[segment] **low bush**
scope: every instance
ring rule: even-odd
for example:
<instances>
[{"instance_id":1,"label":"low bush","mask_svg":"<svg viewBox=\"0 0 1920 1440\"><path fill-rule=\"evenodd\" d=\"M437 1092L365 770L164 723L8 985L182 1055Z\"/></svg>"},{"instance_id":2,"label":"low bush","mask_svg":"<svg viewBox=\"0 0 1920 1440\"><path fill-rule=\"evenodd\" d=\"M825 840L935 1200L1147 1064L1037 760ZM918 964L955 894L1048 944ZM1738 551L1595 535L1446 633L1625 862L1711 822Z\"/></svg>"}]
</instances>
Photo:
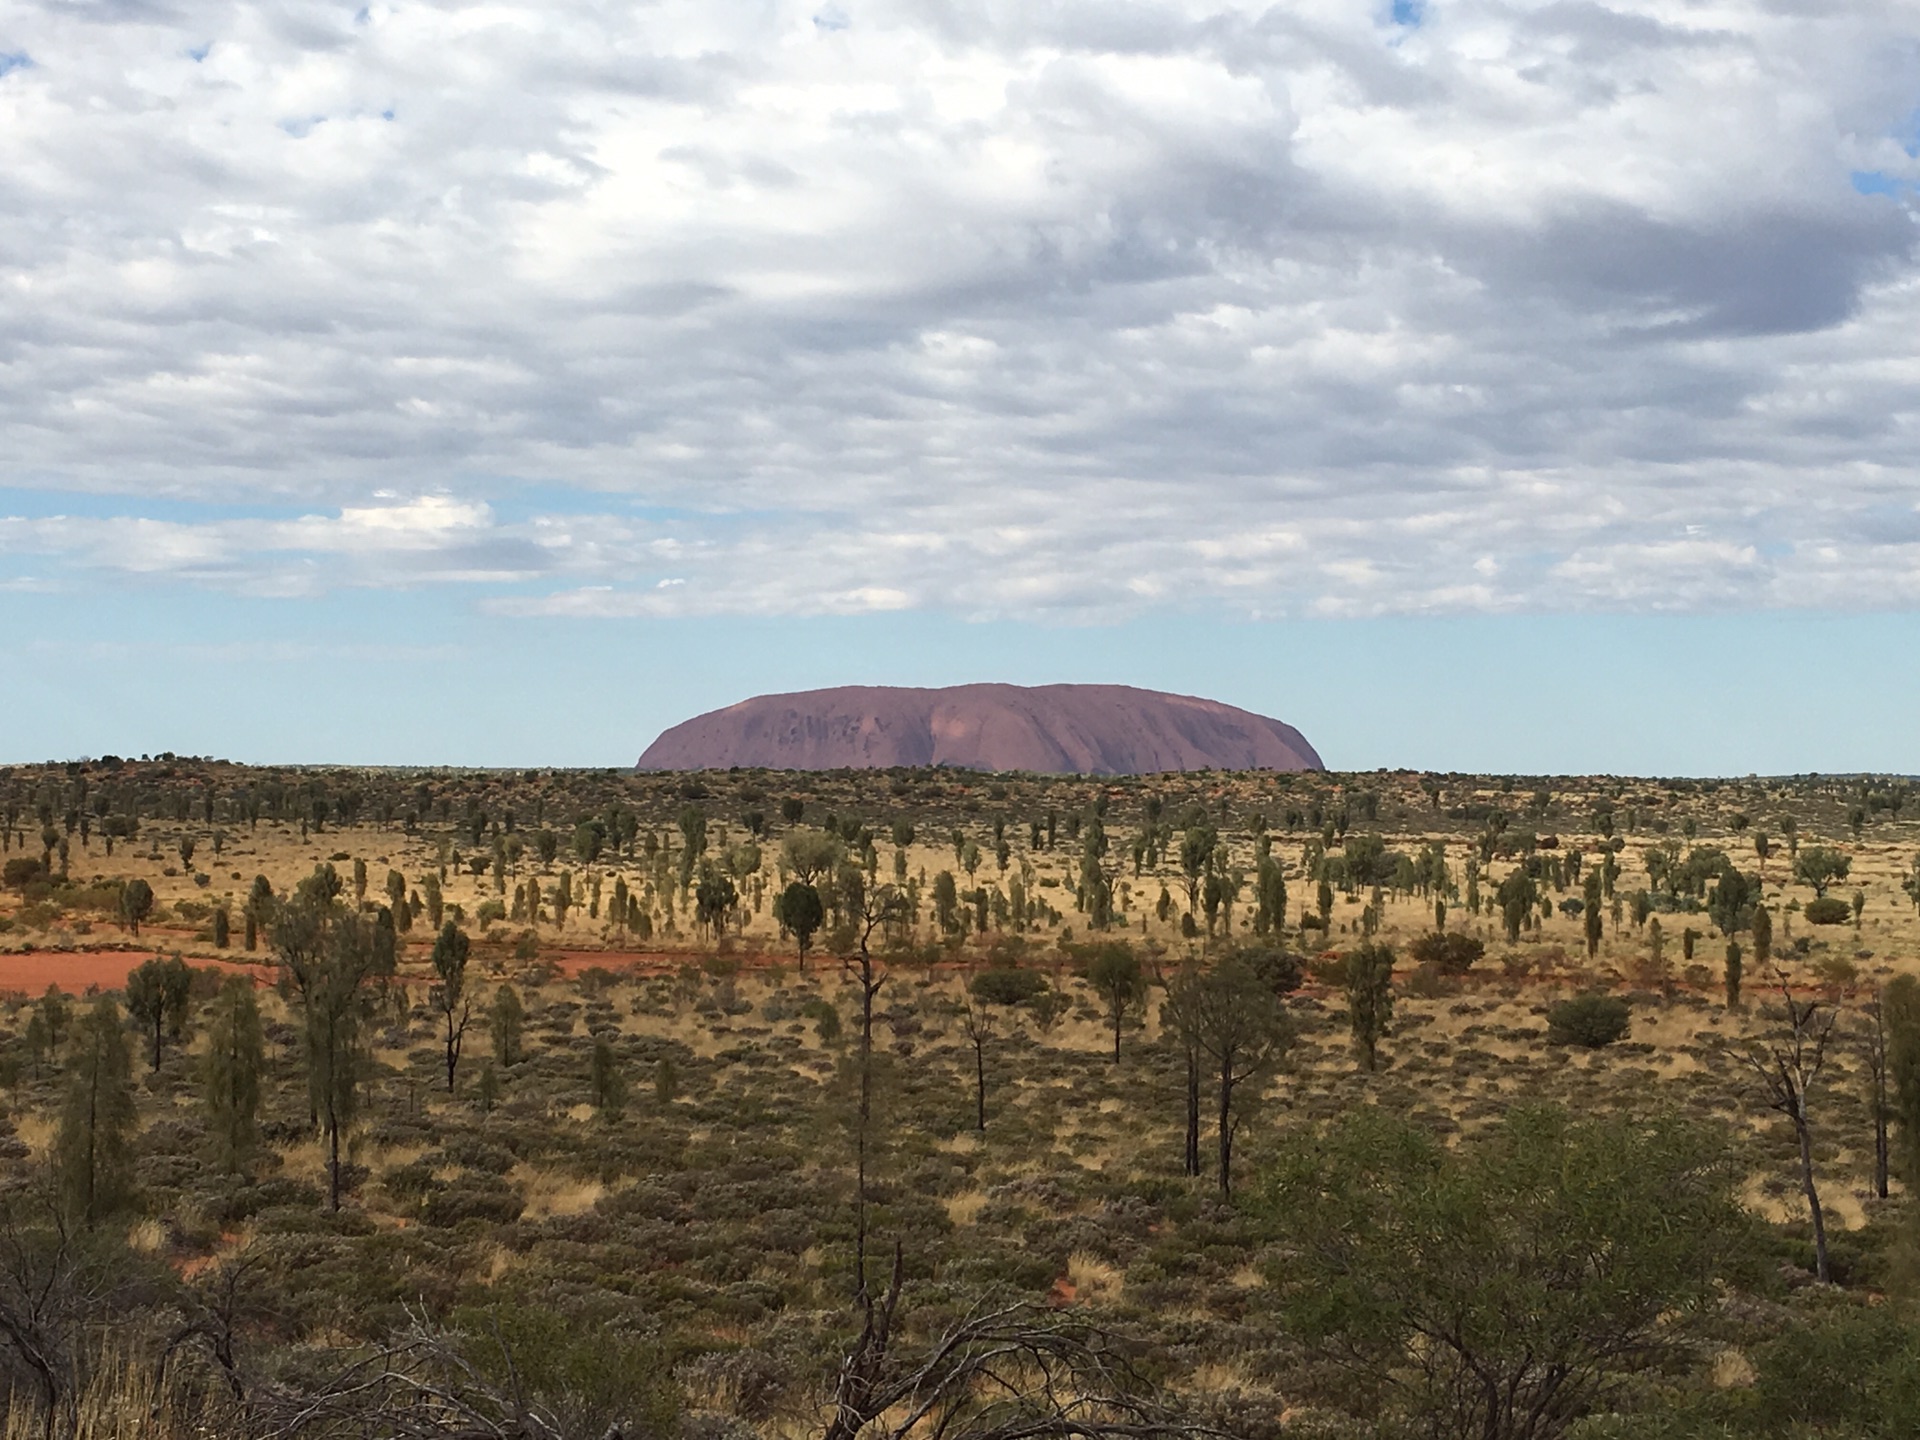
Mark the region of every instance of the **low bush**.
<instances>
[{"instance_id":1,"label":"low bush","mask_svg":"<svg viewBox=\"0 0 1920 1440\"><path fill-rule=\"evenodd\" d=\"M974 978L970 987L972 994L984 1003L1009 1006L1026 1003L1051 988L1045 976L1036 971L1014 967L988 969Z\"/></svg>"},{"instance_id":2,"label":"low bush","mask_svg":"<svg viewBox=\"0 0 1920 1440\"><path fill-rule=\"evenodd\" d=\"M1630 1008L1625 1000L1603 995L1587 994L1556 1003L1547 1010L1549 1044L1574 1045L1594 1049L1603 1048L1625 1037L1630 1028Z\"/></svg>"},{"instance_id":3,"label":"low bush","mask_svg":"<svg viewBox=\"0 0 1920 1440\"><path fill-rule=\"evenodd\" d=\"M1432 963L1441 973L1449 975L1464 975L1485 955L1484 941L1456 932L1433 932L1421 936L1409 946L1410 957L1417 963Z\"/></svg>"},{"instance_id":4,"label":"low bush","mask_svg":"<svg viewBox=\"0 0 1920 1440\"><path fill-rule=\"evenodd\" d=\"M1804 909L1804 917L1810 924L1821 925L1843 924L1851 919L1852 911L1847 902L1834 897L1821 897L1808 902Z\"/></svg>"}]
</instances>

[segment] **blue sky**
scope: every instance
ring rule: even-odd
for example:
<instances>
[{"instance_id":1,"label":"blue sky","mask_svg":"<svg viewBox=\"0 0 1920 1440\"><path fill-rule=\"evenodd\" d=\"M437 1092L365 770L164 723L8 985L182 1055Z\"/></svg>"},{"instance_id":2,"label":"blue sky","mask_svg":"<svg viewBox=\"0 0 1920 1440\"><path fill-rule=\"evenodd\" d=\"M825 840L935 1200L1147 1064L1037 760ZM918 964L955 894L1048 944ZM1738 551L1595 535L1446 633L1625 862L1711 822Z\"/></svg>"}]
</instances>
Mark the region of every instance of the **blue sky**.
<instances>
[{"instance_id":1,"label":"blue sky","mask_svg":"<svg viewBox=\"0 0 1920 1440\"><path fill-rule=\"evenodd\" d=\"M660 727L755 692L852 682L1117 681L1212 696L1296 722L1336 765L1675 773L1920 768L1912 740L1920 601L1920 393L1914 383L1920 24L1887 6L1623 1L1129 5L765 4L180 4L14 7L0 23L0 621L11 694L0 712L0 761L113 751L420 763L628 763Z\"/></svg>"}]
</instances>

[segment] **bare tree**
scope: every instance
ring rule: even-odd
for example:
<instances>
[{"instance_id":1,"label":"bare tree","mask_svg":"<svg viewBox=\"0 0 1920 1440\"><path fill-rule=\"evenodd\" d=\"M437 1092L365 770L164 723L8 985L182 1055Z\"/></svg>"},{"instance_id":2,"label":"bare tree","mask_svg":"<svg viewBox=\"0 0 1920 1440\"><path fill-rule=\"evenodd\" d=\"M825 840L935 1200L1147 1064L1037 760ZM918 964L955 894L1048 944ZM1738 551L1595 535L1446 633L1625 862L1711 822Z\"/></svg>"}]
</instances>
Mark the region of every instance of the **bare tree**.
<instances>
[{"instance_id":1,"label":"bare tree","mask_svg":"<svg viewBox=\"0 0 1920 1440\"><path fill-rule=\"evenodd\" d=\"M905 1350L897 1345L903 1267L897 1247L891 1282L883 1299L865 1304L862 1329L839 1368L826 1440L908 1440L1136 1440L1220 1433L1156 1404L1113 1337L1081 1320L1028 1303L981 1302L928 1343Z\"/></svg>"},{"instance_id":2,"label":"bare tree","mask_svg":"<svg viewBox=\"0 0 1920 1440\"><path fill-rule=\"evenodd\" d=\"M987 1089L985 1055L987 1045L994 1035L994 1018L988 1006L967 992L964 996L963 1028L974 1052L976 1075L976 1129L983 1134L986 1128L986 1093Z\"/></svg>"},{"instance_id":3,"label":"bare tree","mask_svg":"<svg viewBox=\"0 0 1920 1440\"><path fill-rule=\"evenodd\" d=\"M1784 974L1778 978L1787 1032L1773 1040L1749 1042L1741 1056L1761 1081L1768 1106L1788 1118L1794 1128L1799 1147L1802 1190L1809 1207L1814 1240L1817 1278L1823 1284L1831 1279L1823 1208L1819 1197L1813 1159L1813 1131L1809 1100L1826 1060L1827 1049L1840 1013L1817 999L1795 1000Z\"/></svg>"},{"instance_id":4,"label":"bare tree","mask_svg":"<svg viewBox=\"0 0 1920 1440\"><path fill-rule=\"evenodd\" d=\"M1868 1024L1862 1041L1869 1080L1869 1106L1874 1126L1874 1194L1882 1200L1889 1195L1891 1101L1889 1091L1889 1052L1883 987L1875 986L1872 1000L1863 1008Z\"/></svg>"},{"instance_id":5,"label":"bare tree","mask_svg":"<svg viewBox=\"0 0 1920 1440\"><path fill-rule=\"evenodd\" d=\"M863 1303L867 1301L866 1255L868 1232L869 1151L871 1141L873 1065L873 1023L875 998L889 977L884 962L873 954L873 937L897 921L904 907L904 900L892 886L866 886L854 870L842 899L853 924L855 947L843 960L843 967L860 986L861 1022L857 1055L858 1100L856 1118L856 1295Z\"/></svg>"}]
</instances>

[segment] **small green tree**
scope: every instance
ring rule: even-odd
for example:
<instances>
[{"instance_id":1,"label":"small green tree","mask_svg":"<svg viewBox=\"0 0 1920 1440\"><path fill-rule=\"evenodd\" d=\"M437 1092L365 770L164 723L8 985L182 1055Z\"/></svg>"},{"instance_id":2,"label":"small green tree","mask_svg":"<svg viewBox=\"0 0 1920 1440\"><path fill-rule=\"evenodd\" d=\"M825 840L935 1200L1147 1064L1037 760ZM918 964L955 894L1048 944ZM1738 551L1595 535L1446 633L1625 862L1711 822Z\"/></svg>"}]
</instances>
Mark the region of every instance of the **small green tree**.
<instances>
[{"instance_id":1,"label":"small green tree","mask_svg":"<svg viewBox=\"0 0 1920 1440\"><path fill-rule=\"evenodd\" d=\"M1746 1274L1762 1247L1737 1194L1743 1175L1717 1134L1672 1120L1575 1119L1553 1109L1516 1109L1485 1134L1450 1147L1420 1125L1377 1107L1359 1107L1327 1127L1289 1137L1253 1204L1277 1243L1267 1270L1282 1324L1342 1376L1327 1387L1336 1401L1400 1432L1447 1440L1555 1440L1585 1414L1604 1409L1611 1394L1690 1342L1694 1325L1710 1320L1728 1280Z\"/></svg>"},{"instance_id":2,"label":"small green tree","mask_svg":"<svg viewBox=\"0 0 1920 1440\"><path fill-rule=\"evenodd\" d=\"M1370 1074L1377 1069L1379 1042L1390 1034L1394 1002L1393 982L1394 952L1388 944L1368 941L1346 955L1346 987L1351 1033L1361 1056L1363 1068Z\"/></svg>"},{"instance_id":3,"label":"small green tree","mask_svg":"<svg viewBox=\"0 0 1920 1440\"><path fill-rule=\"evenodd\" d=\"M202 1067L203 1092L210 1131L218 1163L229 1173L244 1173L257 1150L259 1140L257 1118L264 1067L264 1039L262 1023L251 979L236 975L226 981L210 1007L207 1026L207 1050Z\"/></svg>"},{"instance_id":4,"label":"small green tree","mask_svg":"<svg viewBox=\"0 0 1920 1440\"><path fill-rule=\"evenodd\" d=\"M469 936L451 921L447 921L438 934L430 960L438 980L429 999L443 1021L444 1059L448 1093L453 1094L465 1034L471 1020L472 1006L465 987L470 943Z\"/></svg>"},{"instance_id":5,"label":"small green tree","mask_svg":"<svg viewBox=\"0 0 1920 1440\"><path fill-rule=\"evenodd\" d=\"M126 882L121 889L119 907L122 920L132 935L138 936L140 925L152 912L156 900L150 885L145 879L135 878Z\"/></svg>"},{"instance_id":6,"label":"small green tree","mask_svg":"<svg viewBox=\"0 0 1920 1440\"><path fill-rule=\"evenodd\" d=\"M1625 1037L1629 1033L1631 1015L1627 1002L1619 998L1597 994L1585 994L1557 1002L1548 1008L1548 1043L1574 1045L1591 1049L1603 1048Z\"/></svg>"},{"instance_id":7,"label":"small green tree","mask_svg":"<svg viewBox=\"0 0 1920 1440\"><path fill-rule=\"evenodd\" d=\"M119 1011L110 996L102 996L86 1011L74 1033L67 1086L53 1145L53 1169L62 1205L70 1223L89 1229L121 1210L131 1199L133 1181L132 1138L137 1119L130 1074L130 1058Z\"/></svg>"},{"instance_id":8,"label":"small green tree","mask_svg":"<svg viewBox=\"0 0 1920 1440\"><path fill-rule=\"evenodd\" d=\"M501 985L495 992L489 1018L493 1058L503 1071L519 1063L522 1053L522 1038L525 1016L524 1007L516 990L510 985Z\"/></svg>"},{"instance_id":9,"label":"small green tree","mask_svg":"<svg viewBox=\"0 0 1920 1440\"><path fill-rule=\"evenodd\" d=\"M1824 898L1828 887L1837 881L1845 880L1850 874L1851 858L1830 847L1810 845L1798 851L1793 863L1793 873L1798 880L1814 889L1816 897Z\"/></svg>"},{"instance_id":10,"label":"small green tree","mask_svg":"<svg viewBox=\"0 0 1920 1440\"><path fill-rule=\"evenodd\" d=\"M1743 957L1741 947L1737 941L1729 940L1726 947L1724 972L1726 1003L1729 1009L1739 1008L1741 1000L1741 988L1743 973Z\"/></svg>"},{"instance_id":11,"label":"small green tree","mask_svg":"<svg viewBox=\"0 0 1920 1440\"><path fill-rule=\"evenodd\" d=\"M794 879L775 899L773 913L775 920L796 941L800 970L805 973L812 940L826 918L819 891L813 884Z\"/></svg>"},{"instance_id":12,"label":"small green tree","mask_svg":"<svg viewBox=\"0 0 1920 1440\"><path fill-rule=\"evenodd\" d=\"M626 1096L625 1078L610 1044L605 1038L595 1038L592 1052L590 1082L592 1102L602 1119L610 1121L618 1118L623 1109Z\"/></svg>"},{"instance_id":13,"label":"small green tree","mask_svg":"<svg viewBox=\"0 0 1920 1440\"><path fill-rule=\"evenodd\" d=\"M125 990L126 1001L130 1015L151 1038L151 1069L157 1071L162 1063L163 1039L169 1031L176 1036L182 1035L191 1001L192 972L178 955L166 959L150 958L128 974Z\"/></svg>"},{"instance_id":14,"label":"small green tree","mask_svg":"<svg viewBox=\"0 0 1920 1440\"><path fill-rule=\"evenodd\" d=\"M1118 1064L1121 1057L1122 1028L1126 1018L1145 998L1145 983L1140 961L1129 945L1115 942L1097 945L1087 962L1086 977L1090 986L1101 998L1110 1020L1113 1043L1113 1063Z\"/></svg>"}]
</instances>

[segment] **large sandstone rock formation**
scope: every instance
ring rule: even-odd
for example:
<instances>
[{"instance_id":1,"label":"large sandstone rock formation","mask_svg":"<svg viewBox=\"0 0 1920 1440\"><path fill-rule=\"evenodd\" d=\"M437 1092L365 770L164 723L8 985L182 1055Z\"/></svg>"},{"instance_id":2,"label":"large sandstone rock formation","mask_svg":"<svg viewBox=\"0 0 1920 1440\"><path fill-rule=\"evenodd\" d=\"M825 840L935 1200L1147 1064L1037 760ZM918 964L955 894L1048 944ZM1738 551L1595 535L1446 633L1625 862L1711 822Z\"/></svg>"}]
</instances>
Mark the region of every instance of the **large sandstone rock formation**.
<instances>
[{"instance_id":1,"label":"large sandstone rock formation","mask_svg":"<svg viewBox=\"0 0 1920 1440\"><path fill-rule=\"evenodd\" d=\"M949 765L968 769L1051 773L1140 774L1202 769L1324 769L1315 749L1290 725L1217 702L1120 686L975 684L941 688L847 687L760 697L690 719L665 731L641 756L638 767L651 770L721 769L733 766L804 770Z\"/></svg>"}]
</instances>

